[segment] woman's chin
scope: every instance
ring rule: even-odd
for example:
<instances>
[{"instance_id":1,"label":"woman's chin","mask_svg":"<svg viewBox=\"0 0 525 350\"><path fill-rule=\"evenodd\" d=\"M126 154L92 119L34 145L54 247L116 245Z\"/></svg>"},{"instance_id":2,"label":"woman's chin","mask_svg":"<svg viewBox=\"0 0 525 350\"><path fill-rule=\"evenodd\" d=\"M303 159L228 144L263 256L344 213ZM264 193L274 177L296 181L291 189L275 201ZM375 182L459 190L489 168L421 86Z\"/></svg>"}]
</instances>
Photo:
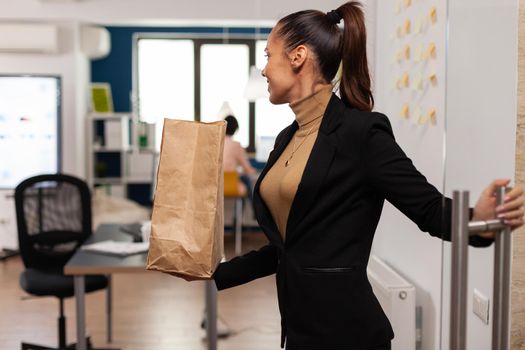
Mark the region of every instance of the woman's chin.
<instances>
[{"instance_id":1,"label":"woman's chin","mask_svg":"<svg viewBox=\"0 0 525 350\"><path fill-rule=\"evenodd\" d=\"M282 104L287 102L283 100L282 97L277 96L273 95L270 91L269 100L272 104L277 105Z\"/></svg>"}]
</instances>

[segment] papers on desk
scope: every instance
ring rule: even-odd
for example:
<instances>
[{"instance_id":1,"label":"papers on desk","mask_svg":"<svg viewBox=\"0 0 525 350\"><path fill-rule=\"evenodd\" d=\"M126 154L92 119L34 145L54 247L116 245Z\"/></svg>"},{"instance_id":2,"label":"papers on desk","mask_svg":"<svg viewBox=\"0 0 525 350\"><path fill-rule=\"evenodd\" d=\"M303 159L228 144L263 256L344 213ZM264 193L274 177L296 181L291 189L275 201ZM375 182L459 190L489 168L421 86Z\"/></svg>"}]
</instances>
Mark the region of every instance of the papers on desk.
<instances>
[{"instance_id":1,"label":"papers on desk","mask_svg":"<svg viewBox=\"0 0 525 350\"><path fill-rule=\"evenodd\" d=\"M146 252L148 251L149 247L149 242L125 242L119 241L108 240L85 245L81 247L82 250L104 254L114 255L119 256L124 256Z\"/></svg>"}]
</instances>

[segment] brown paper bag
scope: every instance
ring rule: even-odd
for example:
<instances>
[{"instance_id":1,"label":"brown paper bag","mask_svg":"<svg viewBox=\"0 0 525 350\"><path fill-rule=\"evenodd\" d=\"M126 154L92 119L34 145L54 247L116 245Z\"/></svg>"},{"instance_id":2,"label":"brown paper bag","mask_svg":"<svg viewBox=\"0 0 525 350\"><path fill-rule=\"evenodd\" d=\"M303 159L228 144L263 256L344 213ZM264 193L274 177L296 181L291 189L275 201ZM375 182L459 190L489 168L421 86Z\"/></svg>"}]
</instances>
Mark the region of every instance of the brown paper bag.
<instances>
[{"instance_id":1,"label":"brown paper bag","mask_svg":"<svg viewBox=\"0 0 525 350\"><path fill-rule=\"evenodd\" d=\"M197 279L209 279L218 265L223 255L224 220L223 215L223 153L226 122L203 123L169 119L165 119L161 147L153 209L149 252L147 262L147 269Z\"/></svg>"}]
</instances>

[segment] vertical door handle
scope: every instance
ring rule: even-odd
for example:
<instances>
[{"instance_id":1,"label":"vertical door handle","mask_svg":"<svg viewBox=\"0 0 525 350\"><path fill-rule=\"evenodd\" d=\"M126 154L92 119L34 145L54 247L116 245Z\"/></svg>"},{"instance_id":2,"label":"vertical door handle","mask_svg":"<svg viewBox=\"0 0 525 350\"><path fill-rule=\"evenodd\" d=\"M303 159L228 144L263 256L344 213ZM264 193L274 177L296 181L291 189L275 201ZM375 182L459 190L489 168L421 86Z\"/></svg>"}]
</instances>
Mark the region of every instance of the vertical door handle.
<instances>
[{"instance_id":1,"label":"vertical door handle","mask_svg":"<svg viewBox=\"0 0 525 350\"><path fill-rule=\"evenodd\" d=\"M510 329L509 325L510 287L511 247L510 227L499 220L493 220L469 222L469 191L454 191L452 207L452 252L451 295L450 350L466 350L466 332L468 253L468 237L473 234L483 232L497 231L495 239L495 254L493 304L493 323L492 350L510 350ZM496 192L498 205L503 204L506 187L499 187Z\"/></svg>"}]
</instances>

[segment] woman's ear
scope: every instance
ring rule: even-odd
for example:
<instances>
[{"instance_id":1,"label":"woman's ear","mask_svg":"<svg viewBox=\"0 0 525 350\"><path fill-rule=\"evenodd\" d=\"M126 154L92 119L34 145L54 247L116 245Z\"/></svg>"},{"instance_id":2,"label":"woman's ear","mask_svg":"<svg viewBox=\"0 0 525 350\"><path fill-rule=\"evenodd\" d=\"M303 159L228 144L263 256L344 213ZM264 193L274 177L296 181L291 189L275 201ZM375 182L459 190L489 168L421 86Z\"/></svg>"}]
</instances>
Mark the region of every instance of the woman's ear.
<instances>
[{"instance_id":1,"label":"woman's ear","mask_svg":"<svg viewBox=\"0 0 525 350\"><path fill-rule=\"evenodd\" d=\"M303 65L308 55L308 48L304 45L300 45L290 51L288 55L290 59L292 68L295 71L300 69Z\"/></svg>"}]
</instances>

